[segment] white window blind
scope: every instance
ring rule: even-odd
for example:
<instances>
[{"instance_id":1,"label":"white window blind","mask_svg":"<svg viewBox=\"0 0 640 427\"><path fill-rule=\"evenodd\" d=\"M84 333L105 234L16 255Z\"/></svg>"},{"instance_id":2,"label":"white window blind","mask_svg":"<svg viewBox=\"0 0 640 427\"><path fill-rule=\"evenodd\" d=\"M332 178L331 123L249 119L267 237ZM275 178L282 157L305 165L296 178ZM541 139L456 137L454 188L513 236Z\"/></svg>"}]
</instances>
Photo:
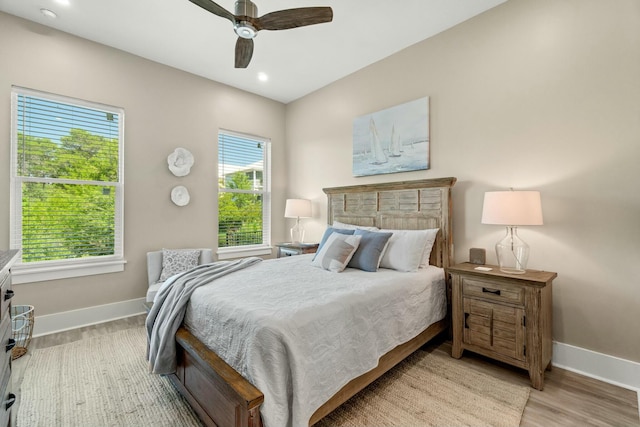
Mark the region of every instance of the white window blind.
<instances>
[{"instance_id":1,"label":"white window blind","mask_svg":"<svg viewBox=\"0 0 640 427\"><path fill-rule=\"evenodd\" d=\"M44 265L92 262L102 259L110 260L122 259L123 251L122 231L123 169L122 154L124 113L122 109L15 87L12 92L12 127L11 248L22 249L21 264L36 267Z\"/></svg>"},{"instance_id":2,"label":"white window blind","mask_svg":"<svg viewBox=\"0 0 640 427\"><path fill-rule=\"evenodd\" d=\"M269 166L270 154L270 143L269 139L228 131L220 131L218 137L218 165L219 169L218 210L218 248L248 248L265 247L270 245L270 170Z\"/></svg>"}]
</instances>

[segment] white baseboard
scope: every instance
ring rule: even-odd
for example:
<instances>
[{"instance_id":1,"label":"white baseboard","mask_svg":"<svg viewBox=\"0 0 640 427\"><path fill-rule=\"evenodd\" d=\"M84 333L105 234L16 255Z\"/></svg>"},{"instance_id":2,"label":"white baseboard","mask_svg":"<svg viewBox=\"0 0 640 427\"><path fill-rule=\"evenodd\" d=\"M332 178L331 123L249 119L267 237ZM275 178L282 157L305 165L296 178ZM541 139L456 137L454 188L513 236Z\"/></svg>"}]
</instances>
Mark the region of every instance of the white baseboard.
<instances>
[{"instance_id":1,"label":"white baseboard","mask_svg":"<svg viewBox=\"0 0 640 427\"><path fill-rule=\"evenodd\" d=\"M640 416L640 363L597 352L582 348L553 341L553 351L552 366L564 369L611 384L624 388L632 390L636 392L638 401L638 410Z\"/></svg>"},{"instance_id":2,"label":"white baseboard","mask_svg":"<svg viewBox=\"0 0 640 427\"><path fill-rule=\"evenodd\" d=\"M640 363L627 360L563 343L553 342L553 366L574 372L638 392L640 404ZM146 298L141 298L125 301L35 317L33 337L46 335L141 314L145 312L143 305Z\"/></svg>"},{"instance_id":3,"label":"white baseboard","mask_svg":"<svg viewBox=\"0 0 640 427\"><path fill-rule=\"evenodd\" d=\"M640 363L597 352L563 343L553 342L553 358L552 362L553 366L574 372L618 386L638 392L639 408L640 410Z\"/></svg>"},{"instance_id":4,"label":"white baseboard","mask_svg":"<svg viewBox=\"0 0 640 427\"><path fill-rule=\"evenodd\" d=\"M140 298L120 302L74 310L47 315L35 316L33 335L35 337L64 331L101 323L141 314L145 312L143 305L146 299Z\"/></svg>"}]
</instances>

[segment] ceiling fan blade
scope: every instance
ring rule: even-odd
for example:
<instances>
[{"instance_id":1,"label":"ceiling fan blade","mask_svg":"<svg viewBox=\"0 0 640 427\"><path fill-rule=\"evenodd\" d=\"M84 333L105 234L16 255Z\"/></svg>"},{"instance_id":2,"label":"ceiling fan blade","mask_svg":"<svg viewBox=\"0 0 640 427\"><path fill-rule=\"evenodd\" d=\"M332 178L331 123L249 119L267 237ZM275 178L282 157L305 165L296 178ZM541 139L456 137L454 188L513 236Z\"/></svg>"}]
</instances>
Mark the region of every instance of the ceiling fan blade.
<instances>
[{"instance_id":1,"label":"ceiling fan blade","mask_svg":"<svg viewBox=\"0 0 640 427\"><path fill-rule=\"evenodd\" d=\"M331 7L308 7L306 8L298 8L282 10L269 13L254 20L254 24L258 30L281 30L317 24L331 22L333 18L333 13Z\"/></svg>"},{"instance_id":2,"label":"ceiling fan blade","mask_svg":"<svg viewBox=\"0 0 640 427\"><path fill-rule=\"evenodd\" d=\"M235 68L246 68L251 60L254 46L253 39L246 39L239 36L236 43L235 52Z\"/></svg>"},{"instance_id":3,"label":"ceiling fan blade","mask_svg":"<svg viewBox=\"0 0 640 427\"><path fill-rule=\"evenodd\" d=\"M214 14L224 18L228 19L235 24L236 20L233 14L217 4L210 0L189 0L194 4Z\"/></svg>"}]
</instances>

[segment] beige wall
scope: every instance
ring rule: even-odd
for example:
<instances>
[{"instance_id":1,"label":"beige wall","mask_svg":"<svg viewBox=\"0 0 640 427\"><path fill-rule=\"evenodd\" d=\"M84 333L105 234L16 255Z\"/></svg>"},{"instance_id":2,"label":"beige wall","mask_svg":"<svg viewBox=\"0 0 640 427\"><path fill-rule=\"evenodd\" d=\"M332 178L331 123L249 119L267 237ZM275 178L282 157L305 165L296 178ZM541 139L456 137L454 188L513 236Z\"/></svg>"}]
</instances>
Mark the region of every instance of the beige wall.
<instances>
[{"instance_id":1,"label":"beige wall","mask_svg":"<svg viewBox=\"0 0 640 427\"><path fill-rule=\"evenodd\" d=\"M513 188L541 190L545 226L521 228L520 235L532 248L529 267L559 272L554 287L554 340L640 362L640 330L637 326L640 309L640 52L640 3L636 0L512 0L444 33L415 45L288 105L286 139L292 143L286 157L290 194L313 199L317 218L304 221L310 237L318 239L324 228L326 205L322 187L449 176L459 178L454 190L454 240L457 261L467 261L469 247L487 248L489 261L496 262L493 246L504 234L502 227L479 224L484 191ZM431 118L431 170L418 172L355 178L351 174L352 121L355 117L430 95Z\"/></svg>"},{"instance_id":2,"label":"beige wall","mask_svg":"<svg viewBox=\"0 0 640 427\"><path fill-rule=\"evenodd\" d=\"M284 209L284 105L107 47L0 13L0 171L0 248L9 248L9 205L10 99L11 84L122 107L125 111L125 255L127 262L124 272L63 280L16 285L15 304L34 304L37 316L143 297L146 291L146 252L164 247L213 247L216 243L216 206L217 130L223 128L272 138L274 214L282 218ZM177 147L187 148L194 154L195 164L189 176L180 178L173 176L167 168L167 156ZM169 199L170 189L179 184L187 186L191 195L191 204L181 208L174 205ZM279 220L273 224L275 236L284 234L284 224Z\"/></svg>"}]
</instances>

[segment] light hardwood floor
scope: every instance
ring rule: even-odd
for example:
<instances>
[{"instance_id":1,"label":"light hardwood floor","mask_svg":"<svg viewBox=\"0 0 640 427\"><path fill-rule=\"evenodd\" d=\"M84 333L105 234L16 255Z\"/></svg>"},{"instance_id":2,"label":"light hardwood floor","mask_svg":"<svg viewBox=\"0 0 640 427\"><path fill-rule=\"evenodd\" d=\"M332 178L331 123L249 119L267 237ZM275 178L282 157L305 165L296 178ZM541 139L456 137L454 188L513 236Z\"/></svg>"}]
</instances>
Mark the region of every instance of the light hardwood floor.
<instances>
[{"instance_id":1,"label":"light hardwood floor","mask_svg":"<svg viewBox=\"0 0 640 427\"><path fill-rule=\"evenodd\" d=\"M637 393L558 368L554 368L545 374L545 383L544 392L531 388L531 394L523 415L521 426L526 427L571 426L599 426L640 427ZM144 314L103 324L90 326L70 331L34 338L29 346L29 353L13 362L13 389L18 390L26 368L30 352L36 349L49 347L120 330L144 325ZM465 351L461 360L491 375L516 384L530 385L527 372ZM439 341L428 345L429 350L451 354L451 341Z\"/></svg>"},{"instance_id":2,"label":"light hardwood floor","mask_svg":"<svg viewBox=\"0 0 640 427\"><path fill-rule=\"evenodd\" d=\"M623 427L640 426L640 420L638 406L638 396L636 392L616 386L559 368L552 368L551 372L546 370L543 392L532 388L520 426L525 427L575 426L614 426ZM512 383L531 386L527 371L480 356L468 351L464 351L462 360L487 373ZM451 341L435 344L435 351L442 351L451 354Z\"/></svg>"}]
</instances>

